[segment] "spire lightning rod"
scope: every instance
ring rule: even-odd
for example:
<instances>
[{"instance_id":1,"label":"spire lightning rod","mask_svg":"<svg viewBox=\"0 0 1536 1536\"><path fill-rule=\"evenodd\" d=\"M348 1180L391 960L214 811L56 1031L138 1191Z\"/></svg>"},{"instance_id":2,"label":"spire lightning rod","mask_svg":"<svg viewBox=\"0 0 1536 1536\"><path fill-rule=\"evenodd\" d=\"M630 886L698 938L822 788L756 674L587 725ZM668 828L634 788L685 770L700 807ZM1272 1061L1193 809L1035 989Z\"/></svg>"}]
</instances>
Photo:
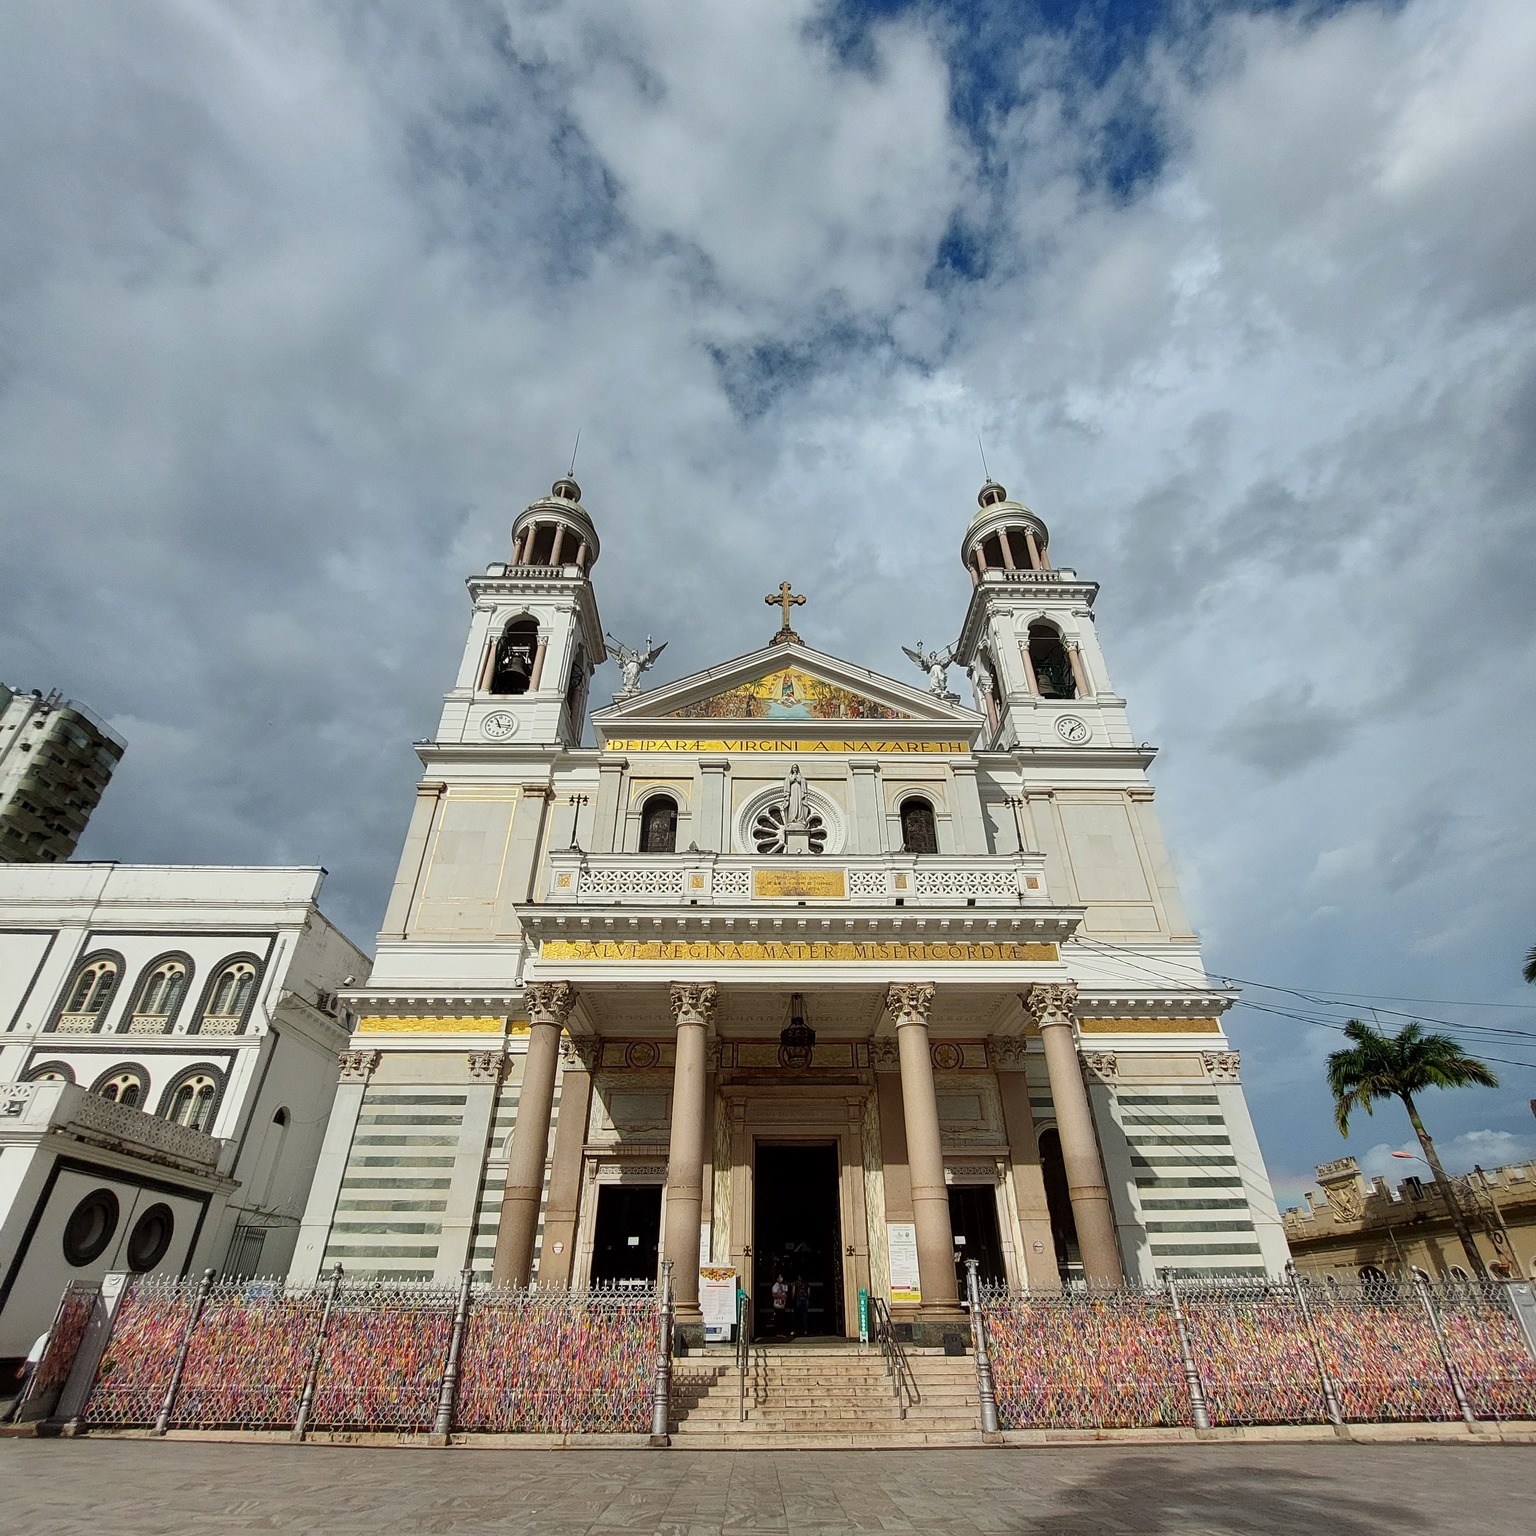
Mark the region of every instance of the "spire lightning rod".
<instances>
[{"instance_id":1,"label":"spire lightning rod","mask_svg":"<svg viewBox=\"0 0 1536 1536\"><path fill-rule=\"evenodd\" d=\"M581 432L578 427L572 454L568 474L570 478L574 478L574 468L578 452Z\"/></svg>"},{"instance_id":2,"label":"spire lightning rod","mask_svg":"<svg viewBox=\"0 0 1536 1536\"><path fill-rule=\"evenodd\" d=\"M978 433L977 437L978 445L983 465L985 479L990 480L990 475L985 457L984 447L982 441L981 435Z\"/></svg>"}]
</instances>

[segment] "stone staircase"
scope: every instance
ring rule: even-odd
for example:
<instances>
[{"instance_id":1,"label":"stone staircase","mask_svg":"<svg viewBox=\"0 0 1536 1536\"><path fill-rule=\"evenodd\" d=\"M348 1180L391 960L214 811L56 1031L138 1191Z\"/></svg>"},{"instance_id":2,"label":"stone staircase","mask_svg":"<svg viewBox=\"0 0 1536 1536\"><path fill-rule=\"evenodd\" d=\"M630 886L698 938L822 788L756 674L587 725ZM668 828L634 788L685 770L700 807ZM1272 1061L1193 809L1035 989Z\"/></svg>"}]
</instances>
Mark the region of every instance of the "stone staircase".
<instances>
[{"instance_id":1,"label":"stone staircase","mask_svg":"<svg viewBox=\"0 0 1536 1536\"><path fill-rule=\"evenodd\" d=\"M673 1363L672 1430L676 1445L698 1448L912 1444L982 1444L974 1365L970 1356L948 1357L938 1350L906 1349L918 1398L902 1417L879 1349L841 1341L809 1341L796 1345L754 1345L746 1380L746 1421L740 1419L741 1378L733 1354L709 1352Z\"/></svg>"}]
</instances>

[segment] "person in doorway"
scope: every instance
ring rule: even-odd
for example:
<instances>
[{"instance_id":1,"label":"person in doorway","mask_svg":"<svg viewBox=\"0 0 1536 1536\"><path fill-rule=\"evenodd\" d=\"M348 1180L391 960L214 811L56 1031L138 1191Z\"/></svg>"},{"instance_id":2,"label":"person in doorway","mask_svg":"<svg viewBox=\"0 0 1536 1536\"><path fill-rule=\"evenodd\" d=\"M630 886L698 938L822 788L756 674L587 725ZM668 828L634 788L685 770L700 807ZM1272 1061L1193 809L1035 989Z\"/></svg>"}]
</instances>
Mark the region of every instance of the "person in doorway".
<instances>
[{"instance_id":1,"label":"person in doorway","mask_svg":"<svg viewBox=\"0 0 1536 1536\"><path fill-rule=\"evenodd\" d=\"M805 1338L809 1332L809 1287L802 1275L797 1275L792 1292L794 1319L794 1334Z\"/></svg>"},{"instance_id":2,"label":"person in doorway","mask_svg":"<svg viewBox=\"0 0 1536 1536\"><path fill-rule=\"evenodd\" d=\"M771 1291L771 1300L773 1316L773 1332L776 1338L784 1335L788 1316L789 1288L782 1273L777 1273Z\"/></svg>"}]
</instances>

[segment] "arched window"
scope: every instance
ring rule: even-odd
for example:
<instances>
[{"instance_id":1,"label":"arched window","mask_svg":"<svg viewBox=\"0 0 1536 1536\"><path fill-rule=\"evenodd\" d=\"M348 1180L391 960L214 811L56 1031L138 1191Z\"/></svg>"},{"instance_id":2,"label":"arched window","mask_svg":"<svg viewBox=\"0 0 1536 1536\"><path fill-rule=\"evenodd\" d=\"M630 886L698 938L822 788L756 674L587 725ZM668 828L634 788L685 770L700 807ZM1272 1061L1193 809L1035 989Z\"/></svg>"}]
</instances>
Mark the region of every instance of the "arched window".
<instances>
[{"instance_id":1,"label":"arched window","mask_svg":"<svg viewBox=\"0 0 1536 1536\"><path fill-rule=\"evenodd\" d=\"M1037 622L1030 625L1028 631L1028 654L1040 694L1044 698L1073 699L1078 696L1070 660L1060 632L1050 623Z\"/></svg>"},{"instance_id":2,"label":"arched window","mask_svg":"<svg viewBox=\"0 0 1536 1536\"><path fill-rule=\"evenodd\" d=\"M1377 1289L1385 1286L1388 1282L1388 1277L1382 1269L1374 1265L1364 1265L1359 1268L1359 1279L1362 1287Z\"/></svg>"},{"instance_id":3,"label":"arched window","mask_svg":"<svg viewBox=\"0 0 1536 1536\"><path fill-rule=\"evenodd\" d=\"M538 626L535 620L525 616L508 621L495 645L489 688L493 695L519 695L527 692L530 686L533 662L538 643Z\"/></svg>"},{"instance_id":4,"label":"arched window","mask_svg":"<svg viewBox=\"0 0 1536 1536\"><path fill-rule=\"evenodd\" d=\"M902 848L904 852L915 854L934 854L938 852L935 816L931 803L918 796L911 796L901 802L899 809L902 834Z\"/></svg>"},{"instance_id":5,"label":"arched window","mask_svg":"<svg viewBox=\"0 0 1536 1536\"><path fill-rule=\"evenodd\" d=\"M56 1061L48 1061L29 1068L24 1075L23 1081L57 1081L73 1084L75 1080L74 1071L68 1064Z\"/></svg>"},{"instance_id":6,"label":"arched window","mask_svg":"<svg viewBox=\"0 0 1536 1536\"><path fill-rule=\"evenodd\" d=\"M221 1080L216 1070L210 1067L201 1067L190 1070L168 1088L160 1112L164 1119L209 1134L221 1086Z\"/></svg>"},{"instance_id":7,"label":"arched window","mask_svg":"<svg viewBox=\"0 0 1536 1536\"><path fill-rule=\"evenodd\" d=\"M185 992L191 973L190 961L184 956L163 956L147 968L129 1017L128 1030L133 1033L162 1033L168 1031Z\"/></svg>"},{"instance_id":8,"label":"arched window","mask_svg":"<svg viewBox=\"0 0 1536 1536\"><path fill-rule=\"evenodd\" d=\"M1449 1271L1449 1275L1451 1280L1459 1284L1465 1284L1469 1283L1469 1276L1466 1270L1459 1266L1452 1266Z\"/></svg>"},{"instance_id":9,"label":"arched window","mask_svg":"<svg viewBox=\"0 0 1536 1536\"><path fill-rule=\"evenodd\" d=\"M655 794L646 799L641 810L640 852L649 853L671 853L676 851L678 810L675 802L670 796Z\"/></svg>"},{"instance_id":10,"label":"arched window","mask_svg":"<svg viewBox=\"0 0 1536 1536\"><path fill-rule=\"evenodd\" d=\"M118 1103L127 1108L141 1108L147 1096L147 1085L146 1076L142 1069L132 1066L120 1066L112 1069L95 1083L92 1092L109 1101Z\"/></svg>"},{"instance_id":11,"label":"arched window","mask_svg":"<svg viewBox=\"0 0 1536 1536\"><path fill-rule=\"evenodd\" d=\"M216 1034L235 1034L242 1030L254 997L259 971L259 962L253 956L239 956L225 961L213 977L205 993L200 1015L194 1027L199 1033Z\"/></svg>"},{"instance_id":12,"label":"arched window","mask_svg":"<svg viewBox=\"0 0 1536 1536\"><path fill-rule=\"evenodd\" d=\"M109 953L97 953L82 961L70 983L54 1025L56 1031L70 1033L89 1033L99 1029L117 987L123 968L122 956Z\"/></svg>"}]
</instances>

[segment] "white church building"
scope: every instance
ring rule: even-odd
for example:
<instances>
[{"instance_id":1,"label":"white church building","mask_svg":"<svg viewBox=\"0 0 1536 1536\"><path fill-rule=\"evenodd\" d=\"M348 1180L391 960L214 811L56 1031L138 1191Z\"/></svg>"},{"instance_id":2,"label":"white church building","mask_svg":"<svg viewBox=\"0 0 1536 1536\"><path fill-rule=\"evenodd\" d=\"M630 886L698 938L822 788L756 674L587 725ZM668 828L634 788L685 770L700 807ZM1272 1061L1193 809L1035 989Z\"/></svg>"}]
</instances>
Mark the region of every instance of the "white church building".
<instances>
[{"instance_id":1,"label":"white church building","mask_svg":"<svg viewBox=\"0 0 1536 1536\"><path fill-rule=\"evenodd\" d=\"M342 992L356 1019L295 1259L296 1279L341 1261L352 1274L447 1280L464 1268L520 1284L648 1283L670 1258L682 1327L698 1326L700 1265L734 1267L751 1296L757 1328L778 1275L810 1287L812 1332L856 1334L860 1291L882 1298L919 1339L955 1319L965 1257L990 1281L1034 1286L1279 1273L1287 1248L1222 1018L1233 998L1207 979L1154 808L1150 748L1137 743L1097 638L1097 584L1053 563L1043 519L988 481L958 544L973 589L953 647L910 654L924 674L913 684L816 650L794 628L814 632L814 596L782 583L761 649L646 690L639 686L661 648L621 648L626 683L611 706L587 713L594 669L609 656L593 584L600 535L570 478L513 521L511 559L469 579L470 623L462 661L432 739L416 746L424 768L370 980ZM951 665L969 674L967 703L948 690Z\"/></svg>"}]
</instances>

